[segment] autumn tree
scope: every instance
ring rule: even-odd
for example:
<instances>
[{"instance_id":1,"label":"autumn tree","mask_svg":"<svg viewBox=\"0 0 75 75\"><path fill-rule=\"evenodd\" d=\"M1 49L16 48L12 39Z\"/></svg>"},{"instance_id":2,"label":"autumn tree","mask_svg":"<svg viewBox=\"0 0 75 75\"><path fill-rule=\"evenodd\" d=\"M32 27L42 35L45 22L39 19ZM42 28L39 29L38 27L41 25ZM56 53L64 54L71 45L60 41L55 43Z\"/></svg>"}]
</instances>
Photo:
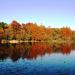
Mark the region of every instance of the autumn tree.
<instances>
[{"instance_id":1,"label":"autumn tree","mask_svg":"<svg viewBox=\"0 0 75 75\"><path fill-rule=\"evenodd\" d=\"M6 31L5 31L7 28L7 23L1 22L0 23L0 37L1 35L0 39L7 39L5 38L6 36Z\"/></svg>"},{"instance_id":2,"label":"autumn tree","mask_svg":"<svg viewBox=\"0 0 75 75\"><path fill-rule=\"evenodd\" d=\"M29 41L32 40L32 25L31 27L32 23L25 23L27 24L22 24L23 29L22 32L24 32L23 35L23 39L28 41L29 39Z\"/></svg>"},{"instance_id":3,"label":"autumn tree","mask_svg":"<svg viewBox=\"0 0 75 75\"><path fill-rule=\"evenodd\" d=\"M61 32L62 38L70 40L72 37L72 32L70 28L64 27L66 28L62 27L64 28L61 28Z\"/></svg>"},{"instance_id":4,"label":"autumn tree","mask_svg":"<svg viewBox=\"0 0 75 75\"><path fill-rule=\"evenodd\" d=\"M72 39L75 44L75 31L72 31Z\"/></svg>"},{"instance_id":5,"label":"autumn tree","mask_svg":"<svg viewBox=\"0 0 75 75\"><path fill-rule=\"evenodd\" d=\"M0 28L6 29L5 28L7 24L8 23L0 22Z\"/></svg>"},{"instance_id":6,"label":"autumn tree","mask_svg":"<svg viewBox=\"0 0 75 75\"><path fill-rule=\"evenodd\" d=\"M16 37L20 32L21 26L18 22L14 20L13 22L12 20L11 26L13 30L13 35L14 33L13 39L16 39Z\"/></svg>"},{"instance_id":7,"label":"autumn tree","mask_svg":"<svg viewBox=\"0 0 75 75\"><path fill-rule=\"evenodd\" d=\"M1 41L4 37L4 32L2 28L0 28L0 43Z\"/></svg>"},{"instance_id":8,"label":"autumn tree","mask_svg":"<svg viewBox=\"0 0 75 75\"><path fill-rule=\"evenodd\" d=\"M45 31L46 33L46 41L51 41L53 38L53 29L49 27L47 27Z\"/></svg>"}]
</instances>

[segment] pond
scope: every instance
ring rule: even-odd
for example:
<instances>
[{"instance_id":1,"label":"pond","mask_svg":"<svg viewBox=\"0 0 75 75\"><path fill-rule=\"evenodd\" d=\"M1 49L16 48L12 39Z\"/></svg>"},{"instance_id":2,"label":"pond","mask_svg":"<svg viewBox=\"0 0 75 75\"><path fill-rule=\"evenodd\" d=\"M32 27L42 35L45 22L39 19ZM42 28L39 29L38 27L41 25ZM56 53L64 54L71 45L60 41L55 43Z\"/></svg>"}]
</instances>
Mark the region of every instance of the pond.
<instances>
[{"instance_id":1,"label":"pond","mask_svg":"<svg viewBox=\"0 0 75 75\"><path fill-rule=\"evenodd\" d=\"M68 43L62 44L58 45L60 44L56 44L40 43L22 43L20 44L0 44L0 75L75 75L75 44Z\"/></svg>"}]
</instances>

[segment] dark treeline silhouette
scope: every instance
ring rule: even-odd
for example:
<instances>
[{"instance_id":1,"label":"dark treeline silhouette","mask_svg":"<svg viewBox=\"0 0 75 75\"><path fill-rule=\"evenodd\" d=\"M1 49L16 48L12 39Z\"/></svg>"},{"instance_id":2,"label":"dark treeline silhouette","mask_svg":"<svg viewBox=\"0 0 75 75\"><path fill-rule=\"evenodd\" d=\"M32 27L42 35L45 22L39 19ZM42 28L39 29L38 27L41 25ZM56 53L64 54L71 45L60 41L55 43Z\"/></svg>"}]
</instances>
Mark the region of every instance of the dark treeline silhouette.
<instances>
[{"instance_id":1,"label":"dark treeline silhouette","mask_svg":"<svg viewBox=\"0 0 75 75\"><path fill-rule=\"evenodd\" d=\"M49 54L49 55L53 53L62 53L63 55L66 54L70 54L71 50L75 50L75 44L67 43L59 45L60 44L53 44L39 43L22 43L24 44L20 43L22 44L0 44L0 60L4 60L8 58L12 59L12 61L16 61L21 58L24 59L24 58L29 59L35 59L39 56L41 56L41 57L45 55L45 54Z\"/></svg>"},{"instance_id":2,"label":"dark treeline silhouette","mask_svg":"<svg viewBox=\"0 0 75 75\"><path fill-rule=\"evenodd\" d=\"M72 31L69 27L55 28L46 27L42 25L38 25L35 23L28 23L24 24L24 23L21 24L14 20L15 21L13 21L9 24L3 23L5 22L0 22L0 43L5 41L9 42L7 41L11 40L26 41L50 41L54 40L58 42L63 41L63 40L66 41L74 40L75 42L75 31Z\"/></svg>"}]
</instances>

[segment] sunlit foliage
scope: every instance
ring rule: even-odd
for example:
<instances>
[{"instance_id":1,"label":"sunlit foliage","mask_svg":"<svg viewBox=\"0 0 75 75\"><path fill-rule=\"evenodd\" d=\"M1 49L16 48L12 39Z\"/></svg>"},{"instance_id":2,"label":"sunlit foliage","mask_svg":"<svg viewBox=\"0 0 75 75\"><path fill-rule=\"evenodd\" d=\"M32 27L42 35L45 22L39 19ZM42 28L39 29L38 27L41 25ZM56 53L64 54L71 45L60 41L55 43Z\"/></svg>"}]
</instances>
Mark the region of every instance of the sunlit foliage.
<instances>
[{"instance_id":1,"label":"sunlit foliage","mask_svg":"<svg viewBox=\"0 0 75 75\"><path fill-rule=\"evenodd\" d=\"M64 40L70 40L74 39L75 41L74 37L75 39L75 32L71 30L71 29L67 27L59 28L54 28L46 27L42 25L37 25L36 23L32 23L28 22L30 23L25 23L21 24L14 20L15 21L13 21L9 24L2 22L0 22L0 43L2 39L3 40L17 40L21 41L19 40L26 41L49 41L56 40L54 41L59 40L59 41Z\"/></svg>"}]
</instances>

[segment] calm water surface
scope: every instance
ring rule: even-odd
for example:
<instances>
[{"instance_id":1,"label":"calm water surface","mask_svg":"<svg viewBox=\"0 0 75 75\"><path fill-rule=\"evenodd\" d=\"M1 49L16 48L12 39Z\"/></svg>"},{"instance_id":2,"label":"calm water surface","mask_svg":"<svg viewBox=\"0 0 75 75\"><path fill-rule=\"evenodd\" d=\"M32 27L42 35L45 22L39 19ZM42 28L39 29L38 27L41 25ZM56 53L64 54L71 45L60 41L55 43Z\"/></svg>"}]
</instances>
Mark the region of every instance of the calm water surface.
<instances>
[{"instance_id":1,"label":"calm water surface","mask_svg":"<svg viewBox=\"0 0 75 75\"><path fill-rule=\"evenodd\" d=\"M38 43L24 43L22 44L0 44L0 75L75 75L75 44L60 44L62 45L54 44Z\"/></svg>"}]
</instances>

